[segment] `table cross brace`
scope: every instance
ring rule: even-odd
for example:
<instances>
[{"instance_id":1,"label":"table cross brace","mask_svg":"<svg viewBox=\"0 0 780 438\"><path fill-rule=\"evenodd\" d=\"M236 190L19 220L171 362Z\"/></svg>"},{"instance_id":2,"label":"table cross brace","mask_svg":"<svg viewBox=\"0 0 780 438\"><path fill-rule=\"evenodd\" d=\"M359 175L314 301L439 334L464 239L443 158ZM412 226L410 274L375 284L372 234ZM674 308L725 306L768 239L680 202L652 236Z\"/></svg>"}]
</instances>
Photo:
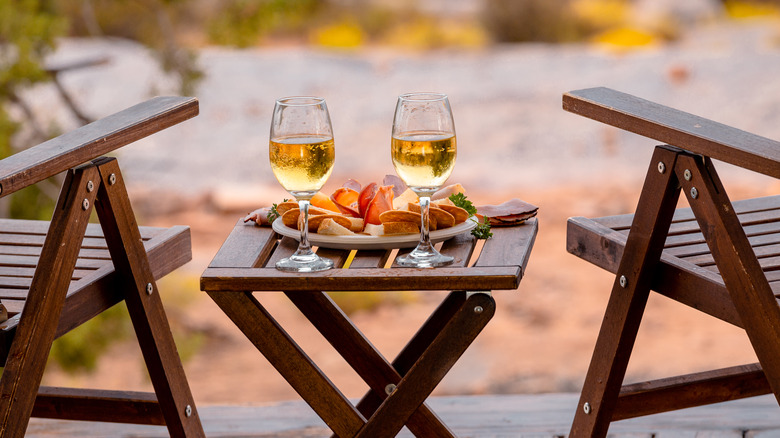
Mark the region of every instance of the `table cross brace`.
<instances>
[{"instance_id":1,"label":"table cross brace","mask_svg":"<svg viewBox=\"0 0 780 438\"><path fill-rule=\"evenodd\" d=\"M454 435L430 409L424 401L489 321L495 312L495 303L490 293L451 292L422 326L392 363L388 362L324 291L297 291L284 293L371 388L356 406L352 405L299 346L249 292L219 292L208 293L258 349L325 422L338 437L393 437L406 425L417 437L454 437Z\"/></svg>"}]
</instances>

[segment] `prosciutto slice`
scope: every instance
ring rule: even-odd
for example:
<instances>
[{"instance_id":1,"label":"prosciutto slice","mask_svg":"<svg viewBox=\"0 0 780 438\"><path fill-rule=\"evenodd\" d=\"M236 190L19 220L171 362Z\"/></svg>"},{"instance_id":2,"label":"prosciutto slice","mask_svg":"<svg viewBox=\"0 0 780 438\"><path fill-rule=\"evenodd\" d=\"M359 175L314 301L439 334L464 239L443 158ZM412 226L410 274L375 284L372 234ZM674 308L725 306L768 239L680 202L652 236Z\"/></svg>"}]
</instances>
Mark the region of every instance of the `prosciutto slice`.
<instances>
[{"instance_id":1,"label":"prosciutto slice","mask_svg":"<svg viewBox=\"0 0 780 438\"><path fill-rule=\"evenodd\" d=\"M481 216L480 221L484 217L488 218L491 227L496 226L507 226L518 225L530 218L535 217L538 211L538 207L516 198L514 198L503 203L496 205L489 205L477 206L478 215Z\"/></svg>"}]
</instances>

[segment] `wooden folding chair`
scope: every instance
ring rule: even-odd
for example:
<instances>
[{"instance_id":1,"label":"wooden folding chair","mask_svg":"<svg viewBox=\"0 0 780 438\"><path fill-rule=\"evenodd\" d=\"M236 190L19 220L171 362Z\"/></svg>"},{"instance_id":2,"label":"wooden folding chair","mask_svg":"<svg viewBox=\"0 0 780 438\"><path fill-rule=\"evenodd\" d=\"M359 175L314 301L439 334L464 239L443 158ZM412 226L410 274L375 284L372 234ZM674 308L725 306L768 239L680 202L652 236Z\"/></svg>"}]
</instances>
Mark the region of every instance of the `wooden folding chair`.
<instances>
[{"instance_id":1,"label":"wooden folding chair","mask_svg":"<svg viewBox=\"0 0 780 438\"><path fill-rule=\"evenodd\" d=\"M564 93L563 109L667 144L655 148L635 214L594 219L575 217L568 220L567 251L617 274L571 429L571 436L606 436L611 421L770 393L780 399L780 310L775 294L780 288L780 196L730 202L712 161L714 159L780 179L780 143L610 89L596 88ZM623 386L626 369L650 289L745 330L760 362L756 363ZM690 208L676 209L680 191L686 195Z\"/></svg>"},{"instance_id":2,"label":"wooden folding chair","mask_svg":"<svg viewBox=\"0 0 780 438\"><path fill-rule=\"evenodd\" d=\"M192 259L189 227L157 228L138 228L116 159L101 156L118 148L195 116L198 112L198 102L195 98L163 97L150 100L31 148L0 161L0 195L5 196L62 172L66 175L51 222L0 219L0 298L9 318L0 324L0 357L5 363L0 382L0 437L23 437L31 415L51 418L167 425L171 436L203 437L203 431L161 302L155 280ZM122 300L126 302L156 394L65 388L40 388L40 382L53 340L88 320ZM87 224L94 208L101 224Z\"/></svg>"}]
</instances>

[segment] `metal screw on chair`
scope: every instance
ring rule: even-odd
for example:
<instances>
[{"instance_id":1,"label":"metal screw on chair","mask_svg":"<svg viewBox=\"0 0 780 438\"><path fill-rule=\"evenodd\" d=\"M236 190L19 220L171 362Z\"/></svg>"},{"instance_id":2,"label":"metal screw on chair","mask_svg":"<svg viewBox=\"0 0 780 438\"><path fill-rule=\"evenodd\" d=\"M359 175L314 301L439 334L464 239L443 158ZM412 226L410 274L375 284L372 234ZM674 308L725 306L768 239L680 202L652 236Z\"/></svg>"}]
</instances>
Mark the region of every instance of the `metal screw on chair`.
<instances>
[{"instance_id":1,"label":"metal screw on chair","mask_svg":"<svg viewBox=\"0 0 780 438\"><path fill-rule=\"evenodd\" d=\"M86 188L88 192L92 192L94 190L94 186L93 181L91 181L91 180L87 182Z\"/></svg>"},{"instance_id":2,"label":"metal screw on chair","mask_svg":"<svg viewBox=\"0 0 780 438\"><path fill-rule=\"evenodd\" d=\"M698 197L698 190L694 187L692 187L690 193L692 198L695 199Z\"/></svg>"},{"instance_id":3,"label":"metal screw on chair","mask_svg":"<svg viewBox=\"0 0 780 438\"><path fill-rule=\"evenodd\" d=\"M148 295L151 295L153 292L153 287L152 283L147 283L146 287L146 291Z\"/></svg>"},{"instance_id":4,"label":"metal screw on chair","mask_svg":"<svg viewBox=\"0 0 780 438\"><path fill-rule=\"evenodd\" d=\"M628 284L628 282L627 278L623 275L622 274L619 280L619 283L621 287L626 288Z\"/></svg>"},{"instance_id":5,"label":"metal screw on chair","mask_svg":"<svg viewBox=\"0 0 780 438\"><path fill-rule=\"evenodd\" d=\"M114 185L116 182L116 175L113 173L109 175L109 183L110 185Z\"/></svg>"},{"instance_id":6,"label":"metal screw on chair","mask_svg":"<svg viewBox=\"0 0 780 438\"><path fill-rule=\"evenodd\" d=\"M658 170L661 174L665 173L666 167L664 163L663 162L659 162L658 165Z\"/></svg>"},{"instance_id":7,"label":"metal screw on chair","mask_svg":"<svg viewBox=\"0 0 780 438\"><path fill-rule=\"evenodd\" d=\"M583 410L585 414L590 414L591 410L591 407L589 403L587 401L583 406Z\"/></svg>"},{"instance_id":8,"label":"metal screw on chair","mask_svg":"<svg viewBox=\"0 0 780 438\"><path fill-rule=\"evenodd\" d=\"M89 200L88 199L84 199L82 202L82 208L83 210L87 210L89 208L90 204Z\"/></svg>"},{"instance_id":9,"label":"metal screw on chair","mask_svg":"<svg viewBox=\"0 0 780 438\"><path fill-rule=\"evenodd\" d=\"M687 168L684 172L684 177L686 181L690 181L692 178L692 174L690 170L688 169Z\"/></svg>"},{"instance_id":10,"label":"metal screw on chair","mask_svg":"<svg viewBox=\"0 0 780 438\"><path fill-rule=\"evenodd\" d=\"M476 306L474 309L474 313L479 314L481 314L483 311L484 310L482 306Z\"/></svg>"},{"instance_id":11,"label":"metal screw on chair","mask_svg":"<svg viewBox=\"0 0 780 438\"><path fill-rule=\"evenodd\" d=\"M386 385L385 390L385 391L387 395L391 395L396 389L397 387L396 385L391 383L391 384Z\"/></svg>"},{"instance_id":12,"label":"metal screw on chair","mask_svg":"<svg viewBox=\"0 0 780 438\"><path fill-rule=\"evenodd\" d=\"M192 409L191 405L187 405L185 408L185 416L187 417L191 417L192 413Z\"/></svg>"}]
</instances>

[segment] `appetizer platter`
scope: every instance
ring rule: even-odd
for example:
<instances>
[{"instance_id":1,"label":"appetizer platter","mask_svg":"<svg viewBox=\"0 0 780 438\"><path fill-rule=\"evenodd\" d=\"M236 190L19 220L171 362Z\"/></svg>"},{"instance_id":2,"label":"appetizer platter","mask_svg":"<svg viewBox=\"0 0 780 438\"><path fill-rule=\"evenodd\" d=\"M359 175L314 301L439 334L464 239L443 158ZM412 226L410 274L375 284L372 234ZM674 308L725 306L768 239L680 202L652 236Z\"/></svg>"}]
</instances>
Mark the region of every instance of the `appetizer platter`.
<instances>
[{"instance_id":1,"label":"appetizer platter","mask_svg":"<svg viewBox=\"0 0 780 438\"><path fill-rule=\"evenodd\" d=\"M348 180L330 195L319 192L310 201L308 224L310 243L315 246L340 249L385 249L414 247L419 241L421 218L418 196L396 176L388 174L379 185L373 182L363 186L355 180ZM433 242L439 242L469 231L478 238L490 238L490 226L518 225L536 214L537 207L516 199L497 205L476 207L467 199L465 188L459 184L452 184L439 190L431 197L430 212L430 237ZM268 208L261 208L247 215L244 221L253 221L260 225L272 226L275 231L283 236L300 239L301 217L298 202L285 200ZM490 214L479 214L481 209Z\"/></svg>"}]
</instances>

